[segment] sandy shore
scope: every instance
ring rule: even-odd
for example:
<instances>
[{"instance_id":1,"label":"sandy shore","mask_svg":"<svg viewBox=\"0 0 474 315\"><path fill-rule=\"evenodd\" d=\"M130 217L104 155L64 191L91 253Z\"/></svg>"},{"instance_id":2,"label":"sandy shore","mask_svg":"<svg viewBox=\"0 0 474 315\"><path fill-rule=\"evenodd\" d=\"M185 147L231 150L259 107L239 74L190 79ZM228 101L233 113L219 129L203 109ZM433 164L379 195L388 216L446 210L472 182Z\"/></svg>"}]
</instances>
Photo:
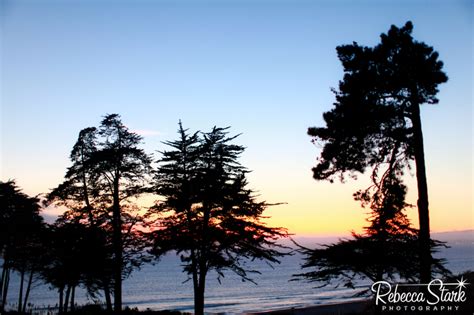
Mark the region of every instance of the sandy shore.
<instances>
[{"instance_id":1,"label":"sandy shore","mask_svg":"<svg viewBox=\"0 0 474 315\"><path fill-rule=\"evenodd\" d=\"M357 301L344 303L319 305L307 307L276 310L253 313L249 313L246 315L314 315L332 315L355 314L363 314L363 311L370 305L371 301L369 300L364 300L362 301Z\"/></svg>"}]
</instances>

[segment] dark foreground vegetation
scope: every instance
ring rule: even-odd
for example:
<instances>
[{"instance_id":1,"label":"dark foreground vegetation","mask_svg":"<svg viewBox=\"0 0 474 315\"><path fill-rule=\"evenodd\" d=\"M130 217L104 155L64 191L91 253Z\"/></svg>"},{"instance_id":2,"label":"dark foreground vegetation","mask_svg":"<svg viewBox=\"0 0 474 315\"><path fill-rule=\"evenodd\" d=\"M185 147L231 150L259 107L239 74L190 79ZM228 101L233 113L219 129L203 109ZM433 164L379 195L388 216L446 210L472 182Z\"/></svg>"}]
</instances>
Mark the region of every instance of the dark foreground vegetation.
<instances>
[{"instance_id":1,"label":"dark foreground vegetation","mask_svg":"<svg viewBox=\"0 0 474 315\"><path fill-rule=\"evenodd\" d=\"M286 229L269 227L262 222L263 212L272 204L257 200L246 179L248 170L238 161L245 147L233 143L237 136L228 136L228 128L214 127L211 131L190 133L179 124L178 140L165 142L169 149L152 165L153 159L140 148L141 137L127 129L117 114L105 115L99 127L89 127L81 130L70 155L71 165L67 171L63 182L41 199L24 194L14 181L0 182L0 251L3 261L0 283L0 312L4 310L8 297L10 272L18 272L21 278L16 310L19 313L26 313L33 282L42 281L58 291L58 313L63 314L76 311L75 290L80 285L95 300L103 300L108 312L120 312L122 308L122 281L143 264L156 260L171 251L175 251L181 259L183 270L193 285L195 313L203 315L206 280L209 272L214 271L221 278L226 270L233 272L243 280L253 282L252 275L259 272L248 267L246 260L261 260L271 264L279 263L279 257L286 255L286 248L276 242L287 235ZM67 209L54 224L46 224L40 214L41 207L61 206ZM145 210L137 199L145 195L152 196L157 199L152 207Z\"/></svg>"}]
</instances>

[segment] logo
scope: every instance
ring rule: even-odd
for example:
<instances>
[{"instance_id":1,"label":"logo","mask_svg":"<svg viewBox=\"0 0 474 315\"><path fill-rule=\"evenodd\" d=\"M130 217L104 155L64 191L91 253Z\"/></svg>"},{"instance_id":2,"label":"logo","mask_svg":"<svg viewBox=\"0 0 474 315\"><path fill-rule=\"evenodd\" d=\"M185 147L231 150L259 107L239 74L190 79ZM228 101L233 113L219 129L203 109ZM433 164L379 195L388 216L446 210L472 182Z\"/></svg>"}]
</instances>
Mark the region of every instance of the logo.
<instances>
[{"instance_id":1,"label":"logo","mask_svg":"<svg viewBox=\"0 0 474 315\"><path fill-rule=\"evenodd\" d=\"M440 279L435 279L427 284L405 284L401 283L391 284L386 281L378 281L372 284L371 289L375 296L375 304L382 311L415 311L419 312L444 311L458 311L463 303L467 300L466 288L468 284L465 279L461 277L457 282L449 283L445 283Z\"/></svg>"}]
</instances>

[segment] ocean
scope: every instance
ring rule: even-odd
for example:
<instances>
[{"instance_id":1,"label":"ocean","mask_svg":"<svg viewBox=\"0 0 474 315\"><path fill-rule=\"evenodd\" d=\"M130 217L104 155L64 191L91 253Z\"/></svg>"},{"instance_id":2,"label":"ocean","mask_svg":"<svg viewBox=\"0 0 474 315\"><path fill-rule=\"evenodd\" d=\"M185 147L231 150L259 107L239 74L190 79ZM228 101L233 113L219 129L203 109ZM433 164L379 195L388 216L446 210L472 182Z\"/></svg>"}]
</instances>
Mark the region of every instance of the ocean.
<instances>
[{"instance_id":1,"label":"ocean","mask_svg":"<svg viewBox=\"0 0 474 315\"><path fill-rule=\"evenodd\" d=\"M323 288L316 288L317 284L300 281L289 281L293 274L301 272L302 255L297 254L281 258L281 264L277 264L273 268L264 263L258 262L252 262L252 267L262 272L251 277L258 285L248 282L243 282L239 277L227 272L220 285L216 278L217 274L211 272L208 276L205 305L206 312L210 314L216 313L237 314L265 310L308 306L361 299L354 296L355 291L344 287L327 286ZM179 258L173 254L168 254L154 265L146 265L140 270L134 272L123 284L123 298L124 306L141 309L193 311L193 298L192 281L186 282L188 276L183 273ZM474 241L472 232L460 238L446 233L445 238L441 237L436 238L448 242L449 248L444 248L436 255L447 259L447 267L455 274L474 269ZM43 284L37 283L31 292L29 302L36 309L54 307L58 301L58 295L56 291ZM9 309L15 307L19 286L17 275L12 275L10 285L8 304ZM78 288L76 292L76 301L78 305L95 302L87 296L85 290ZM310 238L298 240L306 245L326 243L332 239ZM359 284L360 290L369 288L371 283L364 281Z\"/></svg>"}]
</instances>

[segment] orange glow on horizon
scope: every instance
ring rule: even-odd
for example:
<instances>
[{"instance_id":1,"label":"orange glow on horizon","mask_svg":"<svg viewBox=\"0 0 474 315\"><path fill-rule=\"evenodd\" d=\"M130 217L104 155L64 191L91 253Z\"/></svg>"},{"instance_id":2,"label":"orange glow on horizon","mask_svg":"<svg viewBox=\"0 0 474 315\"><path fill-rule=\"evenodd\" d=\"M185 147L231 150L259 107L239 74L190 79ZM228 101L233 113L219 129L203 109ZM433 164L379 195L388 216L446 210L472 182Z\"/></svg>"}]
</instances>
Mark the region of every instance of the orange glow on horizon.
<instances>
[{"instance_id":1,"label":"orange glow on horizon","mask_svg":"<svg viewBox=\"0 0 474 315\"><path fill-rule=\"evenodd\" d=\"M272 227L285 227L289 233L299 236L342 235L350 235L351 231L361 233L368 224L366 220L369 216L370 209L363 209L359 203L353 200L352 194L359 189L366 187L367 182L362 178L356 181L330 184L326 182L316 182L307 174L303 177L296 176L282 183L271 181L271 175L259 173L257 177L251 174L250 182L252 187L265 187L259 190L257 200L261 201L265 200L269 203L275 203L282 202L282 205L268 207L263 214L267 218L263 221ZM470 187L466 186L454 187L445 187L440 179L430 183L430 220L432 233L440 232L469 230L474 229L474 220ZM414 178L407 178L409 190L407 201L412 204L416 204L416 182ZM418 218L417 207L405 209L413 228L418 228ZM158 198L154 196L146 196L139 199L139 206L144 212ZM61 214L64 210L50 207L43 211L50 219ZM30 182L23 191L31 196L36 194L31 192L36 186ZM17 182L21 186L23 182Z\"/></svg>"}]
</instances>

